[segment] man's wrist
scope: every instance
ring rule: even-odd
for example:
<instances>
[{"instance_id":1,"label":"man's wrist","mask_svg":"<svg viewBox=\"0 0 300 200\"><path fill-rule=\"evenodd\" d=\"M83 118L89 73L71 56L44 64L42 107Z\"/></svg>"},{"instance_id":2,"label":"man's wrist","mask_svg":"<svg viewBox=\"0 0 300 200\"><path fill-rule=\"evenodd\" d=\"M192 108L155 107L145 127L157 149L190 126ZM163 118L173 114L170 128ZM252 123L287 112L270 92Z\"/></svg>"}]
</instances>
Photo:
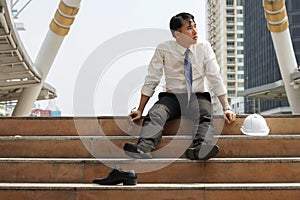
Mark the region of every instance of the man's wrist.
<instances>
[{"instance_id":1,"label":"man's wrist","mask_svg":"<svg viewBox=\"0 0 300 200\"><path fill-rule=\"evenodd\" d=\"M229 105L225 107L223 107L223 112L228 111L226 110L232 111L232 109Z\"/></svg>"}]
</instances>

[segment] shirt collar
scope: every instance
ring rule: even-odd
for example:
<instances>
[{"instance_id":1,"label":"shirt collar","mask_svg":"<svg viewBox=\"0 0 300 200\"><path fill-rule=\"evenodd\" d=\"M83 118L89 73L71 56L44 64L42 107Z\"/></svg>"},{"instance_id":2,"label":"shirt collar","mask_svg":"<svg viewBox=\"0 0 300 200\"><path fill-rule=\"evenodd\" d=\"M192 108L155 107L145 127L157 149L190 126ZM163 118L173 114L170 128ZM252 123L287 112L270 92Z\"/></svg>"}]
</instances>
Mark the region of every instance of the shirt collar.
<instances>
[{"instance_id":1,"label":"shirt collar","mask_svg":"<svg viewBox=\"0 0 300 200\"><path fill-rule=\"evenodd\" d=\"M176 45L178 50L179 50L180 53L185 54L185 53L187 49L186 48L182 46L176 41ZM190 48L189 47L191 53L193 54L194 53L195 45L191 45Z\"/></svg>"}]
</instances>

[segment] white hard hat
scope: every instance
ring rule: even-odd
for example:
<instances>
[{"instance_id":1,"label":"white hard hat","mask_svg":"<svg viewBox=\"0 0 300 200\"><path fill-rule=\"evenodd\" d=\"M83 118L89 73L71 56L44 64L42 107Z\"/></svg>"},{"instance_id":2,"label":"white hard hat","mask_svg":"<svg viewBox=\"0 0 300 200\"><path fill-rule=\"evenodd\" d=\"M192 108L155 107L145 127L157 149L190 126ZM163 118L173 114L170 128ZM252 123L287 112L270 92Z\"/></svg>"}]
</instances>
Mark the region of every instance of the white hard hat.
<instances>
[{"instance_id":1,"label":"white hard hat","mask_svg":"<svg viewBox=\"0 0 300 200\"><path fill-rule=\"evenodd\" d=\"M257 114L252 114L248 116L247 116L244 121L242 127L239 129L241 130L243 134L247 135L258 136L264 136L268 135L270 130L268 126L267 125L266 121L261 115Z\"/></svg>"}]
</instances>

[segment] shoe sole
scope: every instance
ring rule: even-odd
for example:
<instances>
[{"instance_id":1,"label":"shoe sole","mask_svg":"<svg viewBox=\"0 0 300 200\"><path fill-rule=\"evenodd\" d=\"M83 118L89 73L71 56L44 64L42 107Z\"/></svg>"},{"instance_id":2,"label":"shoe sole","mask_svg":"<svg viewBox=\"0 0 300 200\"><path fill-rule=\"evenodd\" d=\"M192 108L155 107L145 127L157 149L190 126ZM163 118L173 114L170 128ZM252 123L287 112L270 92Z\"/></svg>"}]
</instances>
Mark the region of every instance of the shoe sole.
<instances>
[{"instance_id":1,"label":"shoe sole","mask_svg":"<svg viewBox=\"0 0 300 200\"><path fill-rule=\"evenodd\" d=\"M207 160L216 156L219 152L219 147L215 145L204 145L200 150L198 154L198 159L201 160Z\"/></svg>"},{"instance_id":2,"label":"shoe sole","mask_svg":"<svg viewBox=\"0 0 300 200\"><path fill-rule=\"evenodd\" d=\"M137 185L137 179L132 179L134 180L127 180L123 182L123 185Z\"/></svg>"},{"instance_id":3,"label":"shoe sole","mask_svg":"<svg viewBox=\"0 0 300 200\"><path fill-rule=\"evenodd\" d=\"M117 185L123 183L123 185L137 185L137 179L134 179L130 180L132 179L122 180L114 180L110 182L108 181L103 180L99 180L95 179L94 181L93 179L93 183L101 185Z\"/></svg>"},{"instance_id":4,"label":"shoe sole","mask_svg":"<svg viewBox=\"0 0 300 200\"><path fill-rule=\"evenodd\" d=\"M200 149L192 148L187 149L185 152L186 159L187 158L191 160L207 160L211 158L216 156L219 152L219 147L215 145L202 145Z\"/></svg>"},{"instance_id":5,"label":"shoe sole","mask_svg":"<svg viewBox=\"0 0 300 200\"><path fill-rule=\"evenodd\" d=\"M188 148L185 152L185 157L191 160L195 160L194 152L195 148Z\"/></svg>"},{"instance_id":6,"label":"shoe sole","mask_svg":"<svg viewBox=\"0 0 300 200\"><path fill-rule=\"evenodd\" d=\"M152 157L151 153L136 153L131 151L133 151L132 146L129 146L131 145L126 143L124 146L124 148L123 148L126 155L133 158L140 159L151 159Z\"/></svg>"},{"instance_id":7,"label":"shoe sole","mask_svg":"<svg viewBox=\"0 0 300 200\"><path fill-rule=\"evenodd\" d=\"M125 150L125 154L130 157L132 158L141 159L150 159L153 157L149 154L151 153L142 153L144 154L130 152Z\"/></svg>"}]
</instances>

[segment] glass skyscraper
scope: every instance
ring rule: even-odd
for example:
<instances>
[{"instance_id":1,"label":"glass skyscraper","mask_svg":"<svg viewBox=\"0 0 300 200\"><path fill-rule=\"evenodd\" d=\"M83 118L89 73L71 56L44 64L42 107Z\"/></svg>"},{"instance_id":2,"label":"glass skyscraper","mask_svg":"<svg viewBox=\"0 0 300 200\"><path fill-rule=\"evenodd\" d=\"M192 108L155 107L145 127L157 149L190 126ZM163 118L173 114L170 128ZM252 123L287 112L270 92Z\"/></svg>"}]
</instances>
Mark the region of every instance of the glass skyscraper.
<instances>
[{"instance_id":1,"label":"glass skyscraper","mask_svg":"<svg viewBox=\"0 0 300 200\"><path fill-rule=\"evenodd\" d=\"M243 101L236 103L238 92L244 90L244 29L243 25L244 21L243 16L243 8L244 0L207 0L207 23L208 39L212 46L215 52L217 60L220 65L224 81L227 87L228 97L230 103L236 113L243 113L244 111ZM223 113L221 105L220 107L218 101L213 98L213 102L215 113Z\"/></svg>"},{"instance_id":2,"label":"glass skyscraper","mask_svg":"<svg viewBox=\"0 0 300 200\"><path fill-rule=\"evenodd\" d=\"M244 70L245 78L245 93L253 88L269 86L281 80L281 76L270 32L267 28L267 23L264 15L263 0L249 0L245 2L244 11L244 60L245 72ZM288 108L288 101L281 98L278 100L275 98L266 99L262 98L253 98L249 95L245 97L245 113L252 113L259 112L267 114L289 112L289 109L277 109L280 108ZM293 44L297 61L299 62L300 56L300 1L296 0L287 0L286 5L289 19L290 29ZM283 87L280 88L284 91Z\"/></svg>"}]
</instances>

